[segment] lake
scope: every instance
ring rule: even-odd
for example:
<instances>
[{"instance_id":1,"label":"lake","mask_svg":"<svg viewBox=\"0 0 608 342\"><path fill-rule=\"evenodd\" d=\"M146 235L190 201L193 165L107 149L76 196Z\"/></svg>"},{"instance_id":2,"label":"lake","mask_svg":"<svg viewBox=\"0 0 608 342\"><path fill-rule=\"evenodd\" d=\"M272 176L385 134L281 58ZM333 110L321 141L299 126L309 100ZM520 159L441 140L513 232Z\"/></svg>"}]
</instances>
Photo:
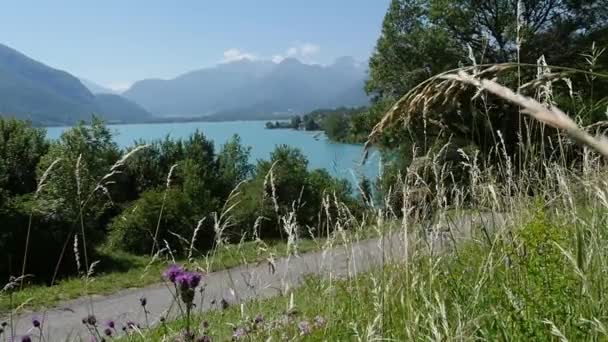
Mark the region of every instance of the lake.
<instances>
[{"instance_id":1,"label":"lake","mask_svg":"<svg viewBox=\"0 0 608 342\"><path fill-rule=\"evenodd\" d=\"M178 123L142 124L114 125L108 126L114 134L114 139L121 148L132 146L136 140L143 139L147 141L163 138L168 135L172 138L186 138L198 129L214 142L217 151L234 133L240 136L243 145L251 147L251 162L255 163L259 159L269 159L271 153L277 145L286 144L300 149L308 159L310 169L324 168L332 175L348 180L352 183L356 184L356 179L363 175L371 179L375 179L379 171L379 155L373 150L366 164L361 165L363 154L363 145L358 145L337 143L329 141L322 132L309 132L286 129L266 129L264 121L237 121L235 122L200 122ZM57 139L68 127L48 127L47 136L52 139Z\"/></svg>"}]
</instances>

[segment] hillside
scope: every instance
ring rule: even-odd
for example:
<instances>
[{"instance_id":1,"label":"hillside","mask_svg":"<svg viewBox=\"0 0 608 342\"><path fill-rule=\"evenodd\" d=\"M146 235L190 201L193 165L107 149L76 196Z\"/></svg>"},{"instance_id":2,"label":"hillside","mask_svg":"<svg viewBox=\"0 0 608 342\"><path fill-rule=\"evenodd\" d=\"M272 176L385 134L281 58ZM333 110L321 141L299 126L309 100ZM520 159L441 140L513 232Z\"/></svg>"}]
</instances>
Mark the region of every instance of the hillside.
<instances>
[{"instance_id":1,"label":"hillside","mask_svg":"<svg viewBox=\"0 0 608 342\"><path fill-rule=\"evenodd\" d=\"M119 94L119 93L109 88L100 85L92 81L88 80L89 79L80 78L80 82L93 94Z\"/></svg>"},{"instance_id":2,"label":"hillside","mask_svg":"<svg viewBox=\"0 0 608 342\"><path fill-rule=\"evenodd\" d=\"M96 114L105 119L111 119L118 122L125 122L140 121L151 116L148 112L125 99L108 98L106 95L100 98L94 95L82 84L80 80L67 72L50 67L26 56L10 47L0 44L0 113L4 116L12 116L22 119L26 119L40 125L72 124L80 120L88 120L92 114Z\"/></svg>"},{"instance_id":3,"label":"hillside","mask_svg":"<svg viewBox=\"0 0 608 342\"><path fill-rule=\"evenodd\" d=\"M294 112L298 113L305 112L321 107L354 106L366 104L368 99L362 88L367 72L350 57L339 58L333 65L325 66L304 64L296 59L288 58L279 63L267 61L254 61L245 59L230 63L221 64L216 67L190 72L170 80L150 79L137 82L122 95L140 104L149 111L159 116L198 116L233 117L237 116L242 119L272 115L277 113Z\"/></svg>"}]
</instances>

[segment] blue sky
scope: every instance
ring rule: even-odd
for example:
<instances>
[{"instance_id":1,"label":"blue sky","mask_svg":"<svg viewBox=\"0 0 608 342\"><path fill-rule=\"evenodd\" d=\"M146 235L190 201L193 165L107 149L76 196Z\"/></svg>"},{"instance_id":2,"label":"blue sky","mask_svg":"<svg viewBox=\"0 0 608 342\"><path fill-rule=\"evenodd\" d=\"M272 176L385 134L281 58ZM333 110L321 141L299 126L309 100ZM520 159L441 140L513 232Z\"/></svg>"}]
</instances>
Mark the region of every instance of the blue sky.
<instances>
[{"instance_id":1,"label":"blue sky","mask_svg":"<svg viewBox=\"0 0 608 342\"><path fill-rule=\"evenodd\" d=\"M372 51L380 32L382 20L390 0L184 0L180 1L142 0L106 0L100 1L78 0L21 0L4 4L0 13L0 42L16 49L33 58L52 66L112 88L123 88L137 80L154 77L171 78L188 71L243 57L279 60L287 56L294 56L308 63L330 63L339 56L347 55L366 61Z\"/></svg>"}]
</instances>

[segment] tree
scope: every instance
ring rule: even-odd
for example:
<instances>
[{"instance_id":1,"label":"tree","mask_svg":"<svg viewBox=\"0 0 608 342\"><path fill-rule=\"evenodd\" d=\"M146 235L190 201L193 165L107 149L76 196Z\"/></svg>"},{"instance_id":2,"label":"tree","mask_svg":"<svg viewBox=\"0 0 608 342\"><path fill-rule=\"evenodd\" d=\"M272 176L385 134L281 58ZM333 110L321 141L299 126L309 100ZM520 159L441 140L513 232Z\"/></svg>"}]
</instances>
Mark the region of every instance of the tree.
<instances>
[{"instance_id":1,"label":"tree","mask_svg":"<svg viewBox=\"0 0 608 342\"><path fill-rule=\"evenodd\" d=\"M304 123L304 129L307 131L313 131L318 130L321 128L320 127L313 116L311 115L305 115L303 119Z\"/></svg>"},{"instance_id":2,"label":"tree","mask_svg":"<svg viewBox=\"0 0 608 342\"><path fill-rule=\"evenodd\" d=\"M291 128L295 129L299 129L302 122L302 120L300 116L296 115L297 116L292 117L291 122Z\"/></svg>"},{"instance_id":3,"label":"tree","mask_svg":"<svg viewBox=\"0 0 608 342\"><path fill-rule=\"evenodd\" d=\"M154 190L144 192L140 198L127 207L123 214L115 217L110 227L110 234L109 238L110 246L127 251L131 253L144 255L150 253L156 231L157 224L159 224L158 241L167 241L173 251L183 253L189 246L183 246L182 239L178 238L176 234L190 241L197 222L195 211L187 195L179 189L170 189L166 192ZM210 246L210 241L213 241L213 236L209 237L209 230L203 230L197 239L195 247L202 251ZM163 215L159 217L160 208L163 207Z\"/></svg>"},{"instance_id":4,"label":"tree","mask_svg":"<svg viewBox=\"0 0 608 342\"><path fill-rule=\"evenodd\" d=\"M358 208L352 196L352 189L347 181L335 179L325 170L307 171L308 161L301 151L286 145L276 147L268 161L260 160L256 167L255 177L242 187L238 199L238 205L235 211L235 221L241 223L240 227L232 231L233 236L241 237L245 233L251 235L251 230L254 226L258 229L257 233L262 237L271 238L284 237L282 218L289 217L295 218L300 232L311 231L315 232L322 228L320 220L328 212L323 209L323 200L328 196L330 197L329 210L332 215L337 213L336 203L343 203L349 206L352 212L356 213ZM328 232L325 228L320 232Z\"/></svg>"},{"instance_id":5,"label":"tree","mask_svg":"<svg viewBox=\"0 0 608 342\"><path fill-rule=\"evenodd\" d=\"M523 62L536 64L537 59L544 55L549 64L588 69L581 54L587 52L594 41L608 44L608 7L605 0L573 1L565 0L502 0L490 1L466 0L392 0L384 20L382 32L370 61L370 78L365 88L379 99L393 101L401 97L422 81L436 74L462 66L477 63ZM551 130L541 132L529 132L518 108L491 96L480 101L475 98L475 90L468 88L449 95L449 100L430 108L426 106L409 117L406 129L393 128L384 141L394 148L402 144L415 144L422 149L419 154L426 154L437 141L465 147L472 143L481 150L483 157L497 159L501 156L490 155L498 140L496 131L500 131L507 151L515 165L521 165L520 146L542 142L555 133ZM599 85L589 85L590 78L572 75L573 88L583 97L590 99L589 103L583 103L568 96L555 95L554 100L565 102L564 108L569 107L586 117L599 117L601 100L599 93L605 93L606 85L598 93ZM535 68L530 72L515 69L501 73L501 79L514 88L537 77ZM596 71L608 64L608 54L598 55L594 67ZM427 94L429 99L446 91L437 90L438 94Z\"/></svg>"},{"instance_id":6,"label":"tree","mask_svg":"<svg viewBox=\"0 0 608 342\"><path fill-rule=\"evenodd\" d=\"M217 158L218 162L219 174L220 179L225 185L228 192L230 191L241 182L247 179L252 175L253 169L253 165L249 163L249 160L251 152L251 147L244 147L241 143L240 136L234 135L222 148Z\"/></svg>"},{"instance_id":7,"label":"tree","mask_svg":"<svg viewBox=\"0 0 608 342\"><path fill-rule=\"evenodd\" d=\"M349 126L349 122L347 118L341 113L336 112L328 115L323 119L322 126L325 132L330 139L337 141L342 141L348 134Z\"/></svg>"},{"instance_id":8,"label":"tree","mask_svg":"<svg viewBox=\"0 0 608 342\"><path fill-rule=\"evenodd\" d=\"M42 156L46 154L50 145L45 138L46 133L44 129L37 128L33 128L29 122L22 121L14 119L7 119L0 117L0 189L3 189L9 195L17 195L30 193L36 190L37 183L36 178L37 166Z\"/></svg>"},{"instance_id":9,"label":"tree","mask_svg":"<svg viewBox=\"0 0 608 342\"><path fill-rule=\"evenodd\" d=\"M489 1L467 0L430 0L431 18L433 22L447 29L451 37L461 46L471 46L478 56L484 55L484 62L505 62L518 60L518 49L520 53L519 60L533 64L542 54L555 65L570 65L584 47L578 43L590 36L601 38L597 34L608 22L608 6L604 0L586 0L582 1L560 0L525 0L521 1L505 0Z\"/></svg>"},{"instance_id":10,"label":"tree","mask_svg":"<svg viewBox=\"0 0 608 342\"><path fill-rule=\"evenodd\" d=\"M501 0L491 1L469 0L392 0L383 22L382 32L370 61L370 77L366 85L367 91L380 97L400 97L421 81L435 74L457 67L461 64L470 64L468 47L480 63L492 63L522 60L522 62L533 63L543 54L552 65L572 66L594 41L602 46L607 44L608 9L605 0L574 1L570 0Z\"/></svg>"},{"instance_id":11,"label":"tree","mask_svg":"<svg viewBox=\"0 0 608 342\"><path fill-rule=\"evenodd\" d=\"M111 166L120 158L120 152L112 139L112 135L100 119L94 118L90 126L81 123L63 134L59 140L51 144L47 154L42 157L38 165L38 182L45 176L44 185L39 191L12 198L2 225L12 230L5 241L9 248L3 250L3 258L7 254L12 256L9 266L13 265L13 270L21 266L26 238L30 234L26 272L34 273L38 276L43 276L53 272L58 263L59 270L74 270L75 266L73 253L66 253L67 244L74 241L74 234L80 235L78 249L82 259L82 271L86 271L87 255L92 257L96 247L104 238L106 225L117 210L112 204L111 196L112 188L110 182L100 182L110 172ZM111 176L107 176L106 181L114 180ZM54 166L49 176L47 170ZM31 214L31 227L28 220Z\"/></svg>"},{"instance_id":12,"label":"tree","mask_svg":"<svg viewBox=\"0 0 608 342\"><path fill-rule=\"evenodd\" d=\"M399 97L404 94L412 87L433 74L456 65L462 55L462 48L456 45L446 28L436 25L433 21L429 9L429 0L392 0L383 22L381 35L377 42L376 47L369 61L369 78L366 84L366 91L378 98Z\"/></svg>"}]
</instances>

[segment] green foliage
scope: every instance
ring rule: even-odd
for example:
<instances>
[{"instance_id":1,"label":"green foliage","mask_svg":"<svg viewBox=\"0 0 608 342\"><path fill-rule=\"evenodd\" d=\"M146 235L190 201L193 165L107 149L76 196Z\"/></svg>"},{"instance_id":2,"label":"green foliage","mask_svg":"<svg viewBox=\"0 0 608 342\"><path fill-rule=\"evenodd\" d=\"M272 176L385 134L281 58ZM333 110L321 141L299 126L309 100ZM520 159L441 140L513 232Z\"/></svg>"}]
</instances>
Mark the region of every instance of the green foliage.
<instances>
[{"instance_id":1,"label":"green foliage","mask_svg":"<svg viewBox=\"0 0 608 342\"><path fill-rule=\"evenodd\" d=\"M242 146L239 137L235 135L223 146L219 154L215 155L213 143L208 140L202 133L197 131L185 140L173 140L167 139L152 143L151 152L141 154L131 163L128 172L136 188L144 193L129 207L139 209L130 213L128 207L123 214L125 220L115 219L111 227L112 245L122 249L138 253L149 253L154 243L153 237L158 226L159 232L158 239L159 243L168 237L171 246L179 253L184 251L183 240L177 239L171 232L190 240L198 221L205 218L197 235L195 247L204 252L211 247L214 240L212 214L220 212L230 193L237 185L251 176L253 167L248 163L250 148ZM144 173L151 176L143 177L137 174L142 170L149 170L152 164L152 170ZM167 176L172 165L176 165L170 178ZM167 190L166 200L160 195L163 191ZM139 240L133 241L131 236L136 236ZM159 210L163 208L161 216Z\"/></svg>"},{"instance_id":2,"label":"green foliage","mask_svg":"<svg viewBox=\"0 0 608 342\"><path fill-rule=\"evenodd\" d=\"M36 177L36 167L43 155L47 153L49 145L45 138L45 130L31 127L30 123L13 119L5 119L0 117L0 151L0 188L5 190L8 195L16 195L29 193L35 191L37 186Z\"/></svg>"},{"instance_id":3,"label":"green foliage","mask_svg":"<svg viewBox=\"0 0 608 342\"><path fill-rule=\"evenodd\" d=\"M234 135L226 144L222 146L221 150L217 157L219 176L223 182L226 190L232 190L240 183L250 178L253 172L254 167L249 162L251 151L251 147L245 147L242 145L240 137L238 135Z\"/></svg>"},{"instance_id":4,"label":"green foliage","mask_svg":"<svg viewBox=\"0 0 608 342\"><path fill-rule=\"evenodd\" d=\"M348 118L339 113L335 113L325 116L322 122L322 126L324 130L327 135L331 140L340 141L346 137L348 131L349 125Z\"/></svg>"},{"instance_id":5,"label":"green foliage","mask_svg":"<svg viewBox=\"0 0 608 342\"><path fill-rule=\"evenodd\" d=\"M376 96L376 102L393 103L423 81L445 71L467 65L518 61L535 65L542 55L548 64L606 73L608 57L602 50L607 46L608 8L602 1L502 1L488 2L464 0L392 0L384 19L382 32L370 61L370 77L366 86L367 91ZM535 163L539 154L561 163L575 164L580 162L578 146L567 146L556 153L554 148L560 140L555 129L538 125L521 114L521 109L491 95L478 97L474 88L464 88L453 93L430 85L415 96L425 104L410 111L402 107L395 112L395 117L402 116L404 125L396 124L384 129L376 144L381 147L390 164L385 169L386 174L380 187L386 190L394 186L399 175L406 174L412 162L419 162L421 156L435 158L436 164L454 175L445 186L468 180L461 166L461 156L453 152L459 149L478 153L485 169L504 163L507 155L514 175L526 169L526 163ZM596 124L605 118L607 79L577 73L568 73L568 80L533 86L532 90L520 90L527 95L541 97L544 102L557 105L586 125ZM547 73L560 72L555 68L522 67L500 73L500 82L514 89ZM366 126L364 118L352 117L351 130L357 132ZM448 152L434 157L440 146L447 146ZM442 180L425 178L425 182L435 184Z\"/></svg>"},{"instance_id":6,"label":"green foliage","mask_svg":"<svg viewBox=\"0 0 608 342\"><path fill-rule=\"evenodd\" d=\"M179 236L189 242L196 226L195 210L187 194L177 189L170 189L166 191L148 191L143 193L140 198L131 205L120 215L115 218L111 225L111 231L109 239L110 246L137 254L146 254L151 252L155 234L158 224L159 229L158 236L158 241L166 241L174 251L183 252L189 247ZM197 248L209 247L209 232L200 232L198 239Z\"/></svg>"},{"instance_id":7,"label":"green foliage","mask_svg":"<svg viewBox=\"0 0 608 342\"><path fill-rule=\"evenodd\" d=\"M0 227L0 275L20 274L28 232L30 232L26 271L37 276L36 281L50 280L55 273L60 276L77 272L73 244L77 235L82 267L77 271L84 272L85 245L89 264L96 258L102 244L133 253L147 255L152 249L155 234L158 227L157 245L162 248L166 240L177 256L183 255L188 249L196 227L201 222L193 247L202 253L210 249L215 242L214 217L231 205L237 204L228 217L226 236L231 240L249 239L256 219L264 221L262 236L282 237L283 224L278 217L294 211L301 231L317 223L323 197L330 194L356 208L348 182L335 180L325 171L308 171L308 162L300 151L284 146L277 148L269 161L259 161L255 168L249 161L251 148L242 146L239 136L235 136L225 143L217 154L213 143L198 131L186 139L165 139L151 142L143 149L130 153L136 146L121 152L112 138L112 133L99 118L93 117L91 126L82 123L67 131L56 141L50 142L44 138L44 131L17 120L0 120L0 217L3 223ZM272 169L277 205L275 209L268 173ZM144 145L145 141L138 141L134 145Z\"/></svg>"},{"instance_id":8,"label":"green foliage","mask_svg":"<svg viewBox=\"0 0 608 342\"><path fill-rule=\"evenodd\" d=\"M259 226L256 233L263 237L281 237L285 235L283 231L285 222L281 222L280 216L285 217L292 213L296 219L300 232L309 231L326 234L326 230L320 231L322 222L319 214L322 210L322 201L329 196L332 213L336 210L334 200L350 205L354 212L357 208L351 196L352 190L348 182L344 180L338 180L332 177L324 170L307 171L308 162L304 155L298 150L283 144L276 148L268 161L262 160L258 162L254 178L240 189L239 204L235 210L235 221L241 222L235 235L241 237L243 233L254 234L251 230L257 221Z\"/></svg>"}]
</instances>

